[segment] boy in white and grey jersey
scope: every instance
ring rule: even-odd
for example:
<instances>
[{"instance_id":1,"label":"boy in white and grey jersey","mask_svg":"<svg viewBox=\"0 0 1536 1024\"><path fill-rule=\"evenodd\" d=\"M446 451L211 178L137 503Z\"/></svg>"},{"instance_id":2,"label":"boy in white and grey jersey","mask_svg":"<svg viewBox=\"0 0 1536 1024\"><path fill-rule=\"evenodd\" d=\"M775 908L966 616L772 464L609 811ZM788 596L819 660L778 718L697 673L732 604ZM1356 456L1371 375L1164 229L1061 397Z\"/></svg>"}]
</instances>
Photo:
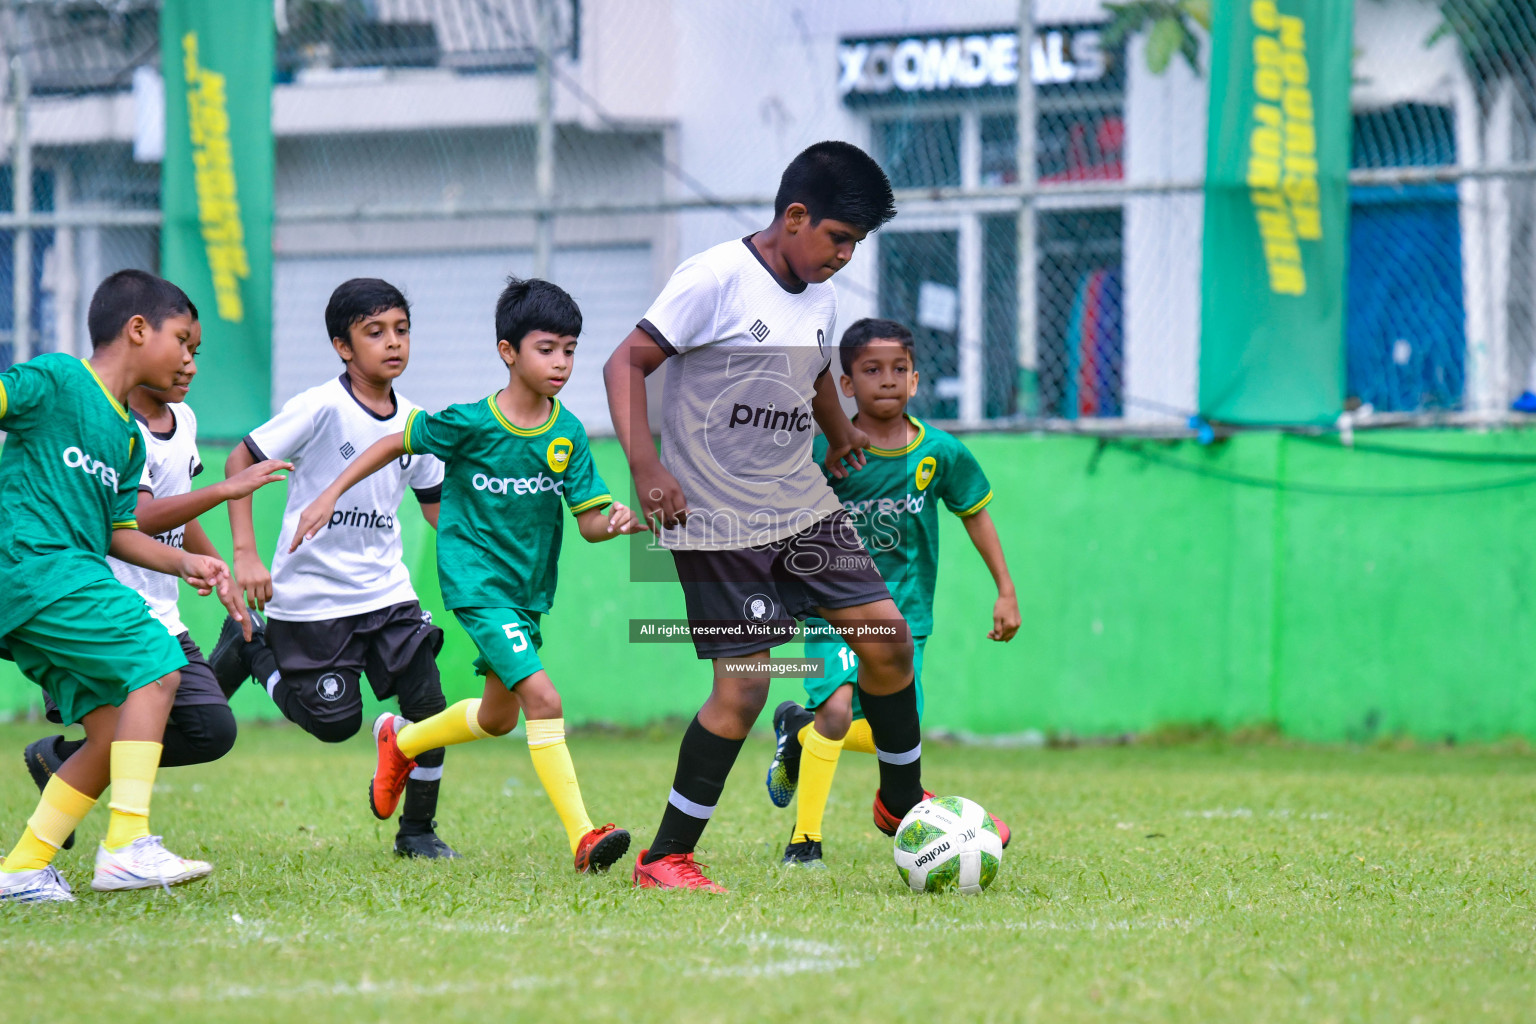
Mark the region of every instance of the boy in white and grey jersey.
<instances>
[{"instance_id":1,"label":"boy in white and grey jersey","mask_svg":"<svg viewBox=\"0 0 1536 1024\"><path fill-rule=\"evenodd\" d=\"M721 890L697 866L692 855L743 742L766 701L768 674L749 667L792 636L793 621L816 613L843 630L860 661L859 694L880 756L881 788L875 799L876 826L892 835L903 814L922 799L919 726L913 681L913 644L906 624L850 521L811 457L814 421L828 437L828 466L839 476L862 465L867 438L847 420L827 372L836 305L829 279L851 258L855 245L896 213L886 175L868 155L848 143L824 141L797 155L782 176L771 226L753 235L714 248L684 263L605 368L610 408L647 519L655 520L661 545L671 549L694 629L696 652L715 663L713 691L683 737L673 784L655 841L634 866L635 886ZM670 361L659 459L648 432L644 377Z\"/></svg>"},{"instance_id":2,"label":"boy in white and grey jersey","mask_svg":"<svg viewBox=\"0 0 1536 1024\"><path fill-rule=\"evenodd\" d=\"M204 470L197 449L197 419L184 400L197 369L195 357L201 341L201 325L195 320L188 346L194 357L169 391L157 392L141 386L129 394L129 407L145 446L145 469L139 484L139 500L136 515L140 530L173 547L220 557L196 518L221 502L246 496L264 484L283 478L274 475L288 464L265 460L237 476L194 491L191 480ZM216 761L232 748L238 731L227 697L178 614L179 579L107 556L107 563L117 580L141 595L153 616L179 644L189 663L180 670L180 683L165 727L160 763L163 768ZM32 742L23 753L30 774L40 790L61 764L85 743L56 734ZM46 714L51 722L62 719L45 695ZM65 842L65 849L73 845L72 835Z\"/></svg>"},{"instance_id":3,"label":"boy in white and grey jersey","mask_svg":"<svg viewBox=\"0 0 1536 1024\"><path fill-rule=\"evenodd\" d=\"M837 301L831 282L786 286L766 263L750 237L724 242L683 262L638 326L668 357L662 414L661 459L687 497L690 516L678 529L660 531L659 545L674 550L727 550L776 541L800 532L842 508L811 455L816 422L811 407L817 381L830 365Z\"/></svg>"},{"instance_id":4,"label":"boy in white and grey jersey","mask_svg":"<svg viewBox=\"0 0 1536 1024\"><path fill-rule=\"evenodd\" d=\"M250 608L265 610L266 620L247 644L230 618L210 659L222 683L235 685L252 674L287 718L324 742L341 742L357 734L363 723L362 675L380 700L397 697L402 716L416 722L446 709L435 659L444 635L420 606L403 559L399 515L407 490L413 492L427 521L436 527L444 465L432 456L406 456L347 491L326 529L294 553L289 551L299 514L360 454L381 438L401 431L416 406L395 391L392 383L405 369L409 356L409 306L398 289L378 279L353 279L336 288L326 310L327 329L346 370L338 377L291 398L274 418L251 432L229 457L229 471L270 456L292 460L284 518L270 574L257 552L249 502L230 504L236 575ZM434 833L444 751L438 748L420 755L407 783L395 852L404 856L451 857L457 854Z\"/></svg>"}]
</instances>

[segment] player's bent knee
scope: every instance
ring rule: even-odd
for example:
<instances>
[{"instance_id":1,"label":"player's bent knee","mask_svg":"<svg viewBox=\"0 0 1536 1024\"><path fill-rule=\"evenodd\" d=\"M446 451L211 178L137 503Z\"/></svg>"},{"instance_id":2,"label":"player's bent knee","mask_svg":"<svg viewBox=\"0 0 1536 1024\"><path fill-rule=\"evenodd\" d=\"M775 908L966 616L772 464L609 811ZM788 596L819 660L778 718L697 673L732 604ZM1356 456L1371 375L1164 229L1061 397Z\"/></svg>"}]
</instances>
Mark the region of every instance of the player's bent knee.
<instances>
[{"instance_id":1,"label":"player's bent knee","mask_svg":"<svg viewBox=\"0 0 1536 1024\"><path fill-rule=\"evenodd\" d=\"M315 721L309 730L314 737L326 743L340 743L352 738L360 731L362 724L362 715L360 710L357 714L340 719L328 721Z\"/></svg>"},{"instance_id":2,"label":"player's bent knee","mask_svg":"<svg viewBox=\"0 0 1536 1024\"><path fill-rule=\"evenodd\" d=\"M915 648L910 638L894 642L860 645L864 648L857 651L860 667L859 685L873 693L891 693L899 691L912 677Z\"/></svg>"},{"instance_id":3,"label":"player's bent knee","mask_svg":"<svg viewBox=\"0 0 1536 1024\"><path fill-rule=\"evenodd\" d=\"M217 760L232 750L238 734L238 727L232 711L227 705L209 704L196 706L196 730L187 729L184 724L183 731L189 735L202 759L202 763Z\"/></svg>"},{"instance_id":4,"label":"player's bent knee","mask_svg":"<svg viewBox=\"0 0 1536 1024\"><path fill-rule=\"evenodd\" d=\"M816 710L815 728L818 733L827 739L838 740L845 738L853 721L851 706L847 704L833 704L829 702Z\"/></svg>"},{"instance_id":5,"label":"player's bent knee","mask_svg":"<svg viewBox=\"0 0 1536 1024\"><path fill-rule=\"evenodd\" d=\"M480 728L490 735L499 737L509 733L518 725L520 706L516 699L509 699L504 702L483 699L478 709L476 720Z\"/></svg>"}]
</instances>

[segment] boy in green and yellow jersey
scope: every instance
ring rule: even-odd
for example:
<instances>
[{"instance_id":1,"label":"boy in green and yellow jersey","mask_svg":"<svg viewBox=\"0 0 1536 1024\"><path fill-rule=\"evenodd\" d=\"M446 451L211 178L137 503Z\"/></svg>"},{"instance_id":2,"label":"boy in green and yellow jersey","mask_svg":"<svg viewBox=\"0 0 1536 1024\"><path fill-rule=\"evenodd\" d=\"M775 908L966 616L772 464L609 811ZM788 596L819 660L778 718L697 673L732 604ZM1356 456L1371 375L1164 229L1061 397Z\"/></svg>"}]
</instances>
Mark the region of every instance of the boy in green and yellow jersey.
<instances>
[{"instance_id":1,"label":"boy in green and yellow jersey","mask_svg":"<svg viewBox=\"0 0 1536 1024\"><path fill-rule=\"evenodd\" d=\"M187 659L179 643L152 617L143 597L116 580L105 556L187 580L204 595L215 591L246 630L225 564L217 557L182 551L139 531L135 513L146 460L144 441L126 406L130 391L142 385L168 391L191 363L196 310L180 288L151 274L129 270L110 275L94 293L87 316L93 350L89 360L51 352L0 373L0 428L7 432L0 472L0 651L51 698L65 724L82 723L87 739L50 777L21 837L0 865L0 902L72 901L72 892L51 861L109 784L113 793L108 831L96 854L93 890L108 891L175 884L206 876L211 865L174 856L148 829L149 808L166 723Z\"/></svg>"},{"instance_id":2,"label":"boy in green and yellow jersey","mask_svg":"<svg viewBox=\"0 0 1536 1024\"><path fill-rule=\"evenodd\" d=\"M933 626L932 608L939 562L939 502L960 518L999 589L988 639L1007 642L1021 625L1018 605L997 532L986 509L994 494L977 460L956 437L907 415L906 408L918 385L911 331L893 320L863 319L850 326L840 342L841 392L857 401L854 423L870 437L866 463L860 471L829 482L851 516L912 633L918 710L924 705L921 684L924 647ZM824 659L824 675L806 680L806 703L783 702L773 716L778 745L766 779L770 797L775 806L786 807L798 788L797 823L783 859L786 865L821 866L822 820L838 759L843 748L877 754L857 699L857 656L825 620L806 619L806 657ZM827 442L818 436L813 457L821 464ZM1007 827L993 816L1005 846L1010 836Z\"/></svg>"},{"instance_id":3,"label":"boy in green and yellow jersey","mask_svg":"<svg viewBox=\"0 0 1536 1024\"><path fill-rule=\"evenodd\" d=\"M562 503L574 517L582 537L593 543L646 529L626 507L614 501L593 464L583 424L554 398L570 378L582 317L570 295L547 281L512 279L497 303L498 352L510 373L506 388L478 402L451 406L437 415L413 411L402 432L382 438L363 453L303 513L294 532L293 549L330 523L336 502L347 489L403 455L433 454L446 464L436 546L442 596L478 649L476 671L487 678L482 698L462 701L423 721L405 724L386 712L374 724L379 760L369 793L373 813L384 820L392 814L417 753L509 733L524 714L533 764L565 827L577 871L604 870L627 851L630 833L611 824L594 827L586 812L565 740L562 702L538 656L541 617L552 608L563 529Z\"/></svg>"}]
</instances>

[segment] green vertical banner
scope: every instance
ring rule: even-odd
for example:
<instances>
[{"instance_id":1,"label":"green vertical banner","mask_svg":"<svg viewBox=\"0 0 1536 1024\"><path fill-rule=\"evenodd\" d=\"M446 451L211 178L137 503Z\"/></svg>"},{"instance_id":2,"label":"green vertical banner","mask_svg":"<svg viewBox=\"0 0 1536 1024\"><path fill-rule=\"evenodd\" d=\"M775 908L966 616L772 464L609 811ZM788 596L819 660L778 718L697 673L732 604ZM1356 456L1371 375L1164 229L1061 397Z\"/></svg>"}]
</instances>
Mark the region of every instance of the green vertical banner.
<instances>
[{"instance_id":1,"label":"green vertical banner","mask_svg":"<svg viewBox=\"0 0 1536 1024\"><path fill-rule=\"evenodd\" d=\"M272 248L274 152L270 117L275 38L272 0L164 0L159 27L164 80L166 142L162 178L161 274L183 288L198 306L204 331L194 394L202 434L210 438L238 438L269 417L271 398Z\"/></svg>"},{"instance_id":2,"label":"green vertical banner","mask_svg":"<svg viewBox=\"0 0 1536 1024\"><path fill-rule=\"evenodd\" d=\"M1233 0L1215 5L1203 246L1200 411L1209 420L1255 424L1318 423L1335 419L1344 400L1349 145L1353 2L1346 0Z\"/></svg>"}]
</instances>

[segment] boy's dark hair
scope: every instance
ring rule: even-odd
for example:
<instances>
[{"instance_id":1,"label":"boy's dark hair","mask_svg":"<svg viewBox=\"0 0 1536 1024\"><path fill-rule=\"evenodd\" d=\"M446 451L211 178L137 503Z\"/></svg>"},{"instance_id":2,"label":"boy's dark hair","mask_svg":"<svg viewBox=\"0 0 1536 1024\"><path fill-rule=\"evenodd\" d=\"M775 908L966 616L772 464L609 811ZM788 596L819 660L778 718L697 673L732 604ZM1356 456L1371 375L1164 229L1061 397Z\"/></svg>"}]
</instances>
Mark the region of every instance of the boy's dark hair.
<instances>
[{"instance_id":1,"label":"boy's dark hair","mask_svg":"<svg viewBox=\"0 0 1536 1024\"><path fill-rule=\"evenodd\" d=\"M193 320L197 319L196 308L182 289L167 280L141 270L125 269L109 275L95 290L88 309L87 325L94 350L115 340L133 316L143 316L152 327L158 329L168 317L190 313Z\"/></svg>"},{"instance_id":2,"label":"boy's dark hair","mask_svg":"<svg viewBox=\"0 0 1536 1024\"><path fill-rule=\"evenodd\" d=\"M410 315L409 303L401 291L390 283L376 278L354 278L344 282L333 291L325 311L326 329L330 338L350 342L350 327L367 318L394 308L403 309L408 319Z\"/></svg>"},{"instance_id":3,"label":"boy's dark hair","mask_svg":"<svg viewBox=\"0 0 1536 1024\"><path fill-rule=\"evenodd\" d=\"M914 337L909 329L897 321L877 318L863 318L853 323L845 332L840 342L839 351L841 365L844 375L851 375L853 366L860 353L876 339L888 339L900 342L910 358L915 356Z\"/></svg>"},{"instance_id":4,"label":"boy's dark hair","mask_svg":"<svg viewBox=\"0 0 1536 1024\"><path fill-rule=\"evenodd\" d=\"M791 203L801 203L807 208L813 225L828 218L844 222L866 232L875 230L897 215L890 182L878 163L858 147L843 141L823 141L810 146L793 159L783 173L774 204L775 219L781 218Z\"/></svg>"},{"instance_id":5,"label":"boy's dark hair","mask_svg":"<svg viewBox=\"0 0 1536 1024\"><path fill-rule=\"evenodd\" d=\"M507 340L515 351L520 351L521 341L529 332L542 330L558 335L579 336L583 321L579 306L567 292L551 282L540 279L519 279L513 276L508 281L496 304L495 324L497 340Z\"/></svg>"}]
</instances>

